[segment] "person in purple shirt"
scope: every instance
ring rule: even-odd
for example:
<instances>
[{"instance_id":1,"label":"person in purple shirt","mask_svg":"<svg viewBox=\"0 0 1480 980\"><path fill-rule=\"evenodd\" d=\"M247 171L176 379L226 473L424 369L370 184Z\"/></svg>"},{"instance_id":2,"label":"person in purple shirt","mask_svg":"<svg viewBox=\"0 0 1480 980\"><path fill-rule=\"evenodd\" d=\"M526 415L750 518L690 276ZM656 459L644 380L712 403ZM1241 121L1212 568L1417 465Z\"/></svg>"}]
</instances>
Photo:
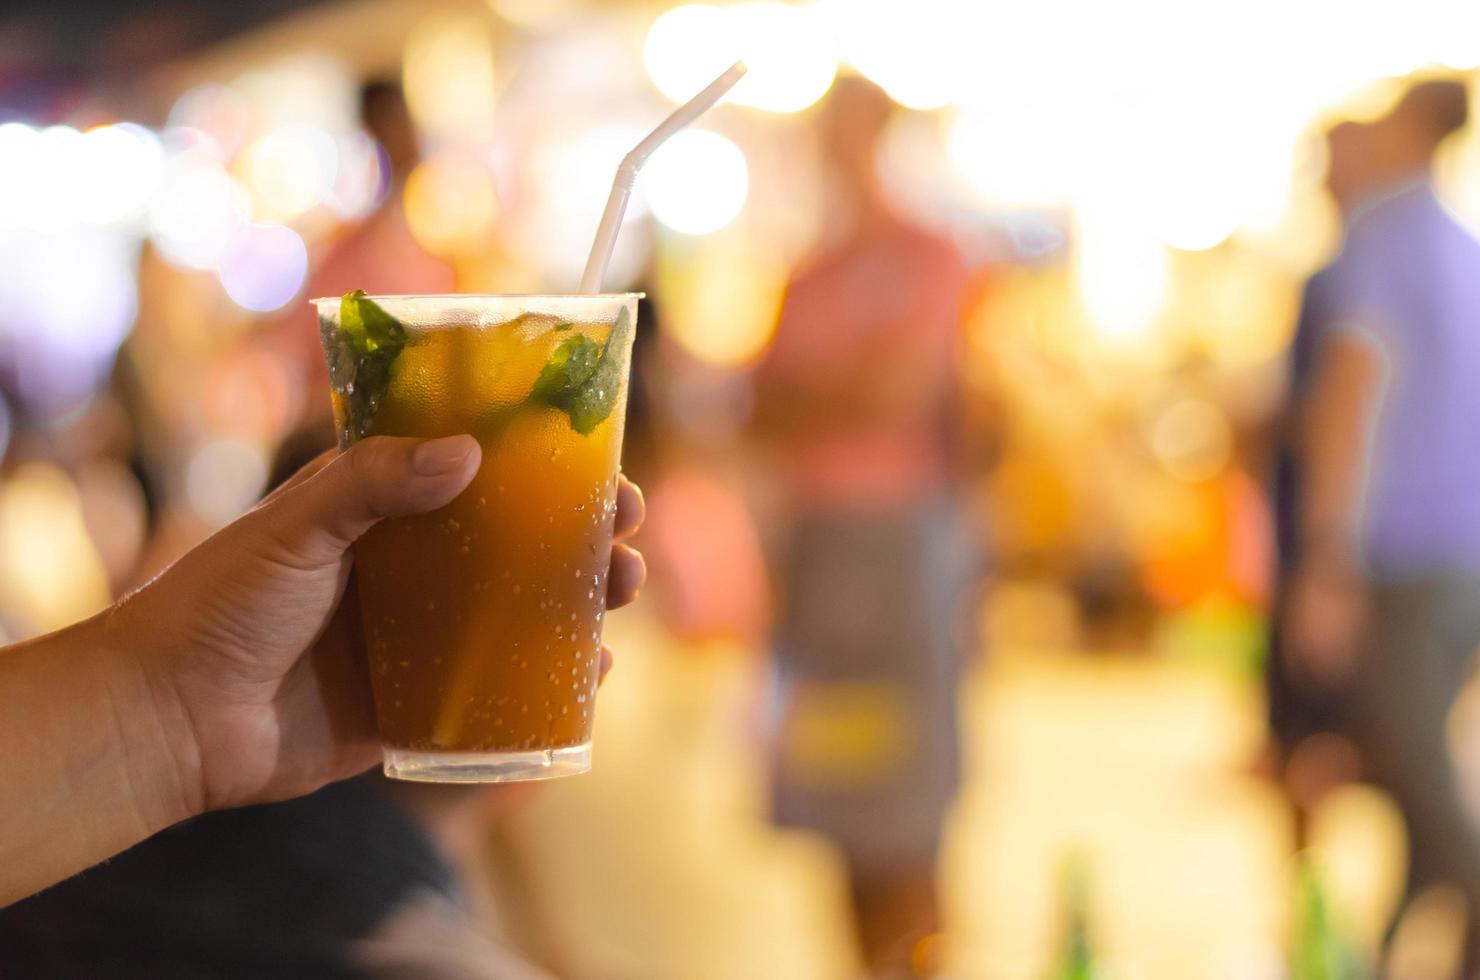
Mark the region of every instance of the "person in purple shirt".
<instances>
[{"instance_id":1,"label":"person in purple shirt","mask_svg":"<svg viewBox=\"0 0 1480 980\"><path fill-rule=\"evenodd\" d=\"M1468 970L1480 965L1480 837L1464 805L1445 741L1447 714L1468 676L1480 638L1480 241L1440 202L1430 176L1438 144L1468 121L1467 91L1459 82L1435 81L1415 85L1388 116L1370 126L1367 192L1348 211L1346 239L1339 256L1307 286L1301 341L1309 366L1292 409L1294 454L1299 463L1284 553L1288 558L1279 646L1289 680L1313 691L1346 690L1372 778L1393 794L1403 812L1410 836L1410 892L1441 883L1462 890L1469 905Z\"/></svg>"}]
</instances>

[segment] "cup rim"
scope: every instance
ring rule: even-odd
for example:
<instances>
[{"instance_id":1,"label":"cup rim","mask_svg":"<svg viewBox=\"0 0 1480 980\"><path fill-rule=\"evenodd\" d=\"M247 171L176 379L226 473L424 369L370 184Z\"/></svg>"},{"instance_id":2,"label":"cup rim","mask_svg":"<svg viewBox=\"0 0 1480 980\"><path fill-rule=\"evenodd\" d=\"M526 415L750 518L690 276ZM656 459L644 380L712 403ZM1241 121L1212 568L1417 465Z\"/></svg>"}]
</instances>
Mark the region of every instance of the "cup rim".
<instances>
[{"instance_id":1,"label":"cup rim","mask_svg":"<svg viewBox=\"0 0 1480 980\"><path fill-rule=\"evenodd\" d=\"M417 294L367 294L366 298L372 301L433 300L488 301L500 300L572 300L589 299L593 300L642 299L646 298L646 292L613 292L596 294L576 293L524 293L502 294L467 293ZM339 302L343 296L310 297L307 302L315 305L327 302Z\"/></svg>"}]
</instances>

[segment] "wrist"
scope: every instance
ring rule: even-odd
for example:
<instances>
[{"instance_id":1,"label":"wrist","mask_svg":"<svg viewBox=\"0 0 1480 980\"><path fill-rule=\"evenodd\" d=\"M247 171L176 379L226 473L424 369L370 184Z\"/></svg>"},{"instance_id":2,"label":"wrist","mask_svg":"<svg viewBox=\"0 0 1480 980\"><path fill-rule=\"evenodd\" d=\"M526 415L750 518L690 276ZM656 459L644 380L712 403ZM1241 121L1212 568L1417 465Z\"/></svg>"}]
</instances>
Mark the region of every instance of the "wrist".
<instances>
[{"instance_id":1,"label":"wrist","mask_svg":"<svg viewBox=\"0 0 1480 980\"><path fill-rule=\"evenodd\" d=\"M122 772L142 822L151 833L205 811L200 748L190 714L169 676L167 651L150 643L151 632L148 622L137 622L118 604L83 625L92 631L88 638L98 676L105 680L104 694L113 719Z\"/></svg>"}]
</instances>

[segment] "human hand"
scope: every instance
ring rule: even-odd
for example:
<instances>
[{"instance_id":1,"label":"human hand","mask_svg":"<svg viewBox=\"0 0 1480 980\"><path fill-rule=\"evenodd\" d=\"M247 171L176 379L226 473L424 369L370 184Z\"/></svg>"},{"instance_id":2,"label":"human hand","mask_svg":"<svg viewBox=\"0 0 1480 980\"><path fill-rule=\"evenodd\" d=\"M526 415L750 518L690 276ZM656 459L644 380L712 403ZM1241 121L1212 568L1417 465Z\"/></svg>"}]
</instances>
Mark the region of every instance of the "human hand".
<instances>
[{"instance_id":1,"label":"human hand","mask_svg":"<svg viewBox=\"0 0 1480 980\"><path fill-rule=\"evenodd\" d=\"M131 652L148 683L162 729L173 749L191 813L301 795L372 766L379 756L356 596L350 585L352 544L380 519L428 512L447 504L470 483L482 458L477 441L466 435L428 441L386 437L367 438L342 455L327 454L302 470L250 512L211 537L109 613L106 621L110 647ZM646 576L641 555L622 543L613 547L608 602L613 609L632 600ZM629 537L642 522L641 491L623 479L618 491L617 538ZM603 649L603 673L611 661Z\"/></svg>"},{"instance_id":2,"label":"human hand","mask_svg":"<svg viewBox=\"0 0 1480 980\"><path fill-rule=\"evenodd\" d=\"M1359 662L1363 635L1370 621L1369 597L1363 578L1354 564L1334 559L1313 559L1301 563L1294 574L1281 638L1287 655L1287 668L1293 680L1305 686L1326 689L1338 687L1351 679Z\"/></svg>"}]
</instances>

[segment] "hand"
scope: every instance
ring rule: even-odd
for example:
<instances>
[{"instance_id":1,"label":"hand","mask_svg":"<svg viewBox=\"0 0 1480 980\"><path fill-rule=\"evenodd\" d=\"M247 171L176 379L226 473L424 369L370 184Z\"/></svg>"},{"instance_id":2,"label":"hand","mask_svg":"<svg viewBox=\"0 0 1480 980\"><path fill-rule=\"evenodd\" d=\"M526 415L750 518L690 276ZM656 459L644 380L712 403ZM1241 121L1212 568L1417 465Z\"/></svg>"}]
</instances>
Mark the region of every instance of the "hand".
<instances>
[{"instance_id":1,"label":"hand","mask_svg":"<svg viewBox=\"0 0 1480 980\"><path fill-rule=\"evenodd\" d=\"M1369 598L1363 577L1353 563L1331 559L1304 561L1294 574L1281 638L1288 656L1287 667L1293 680L1306 686L1327 689L1335 688L1351 680L1359 660L1364 634L1370 620Z\"/></svg>"},{"instance_id":2,"label":"hand","mask_svg":"<svg viewBox=\"0 0 1480 980\"><path fill-rule=\"evenodd\" d=\"M189 809L195 812L298 796L372 766L379 756L355 591L349 585L352 543L382 518L425 513L447 504L470 483L482 459L478 442L467 435L427 441L385 437L367 438L342 455L327 454L309 465L242 518L218 532L112 611L106 623L111 648L133 652L149 685L163 731L174 748ZM608 605L616 608L634 598L646 575L640 554L620 543L613 548ZM643 518L642 494L624 479L618 489L617 537L631 536ZM603 674L610 656L603 650Z\"/></svg>"}]
</instances>

